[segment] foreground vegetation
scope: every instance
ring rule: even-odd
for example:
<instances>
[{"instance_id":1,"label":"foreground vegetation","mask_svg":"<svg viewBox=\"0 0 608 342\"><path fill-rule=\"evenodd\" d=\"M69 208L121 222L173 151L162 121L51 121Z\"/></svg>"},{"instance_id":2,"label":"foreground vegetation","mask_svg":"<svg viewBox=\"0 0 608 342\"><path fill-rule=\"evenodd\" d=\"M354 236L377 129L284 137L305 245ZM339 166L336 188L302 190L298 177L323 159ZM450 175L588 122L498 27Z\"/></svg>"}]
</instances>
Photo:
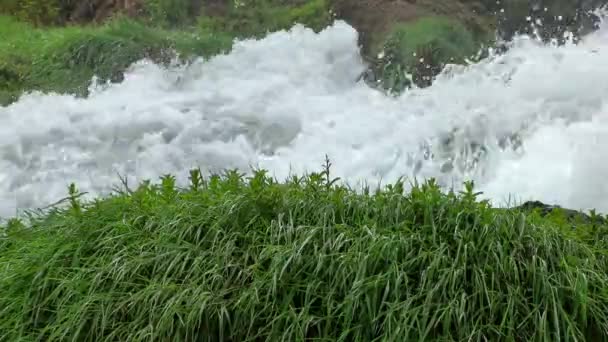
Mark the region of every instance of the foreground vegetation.
<instances>
[{"instance_id":1,"label":"foreground vegetation","mask_svg":"<svg viewBox=\"0 0 608 342\"><path fill-rule=\"evenodd\" d=\"M470 183L464 192L443 193L431 180L404 194L403 182L387 186L380 191L354 191L336 183L327 166L323 172L278 182L260 171L249 179L235 172L203 179L199 171L192 171L190 188L178 189L172 176L163 177L160 184L144 183L132 190L125 186L109 197L84 203L73 185L65 206L29 218L28 222L12 219L3 229L0 251L0 340L15 341L213 341L308 340L341 341L412 340L537 341L578 340L599 341L608 339L608 293L607 226L589 222L574 229L559 213L549 218L516 210L498 210L479 200Z\"/></svg>"}]
</instances>

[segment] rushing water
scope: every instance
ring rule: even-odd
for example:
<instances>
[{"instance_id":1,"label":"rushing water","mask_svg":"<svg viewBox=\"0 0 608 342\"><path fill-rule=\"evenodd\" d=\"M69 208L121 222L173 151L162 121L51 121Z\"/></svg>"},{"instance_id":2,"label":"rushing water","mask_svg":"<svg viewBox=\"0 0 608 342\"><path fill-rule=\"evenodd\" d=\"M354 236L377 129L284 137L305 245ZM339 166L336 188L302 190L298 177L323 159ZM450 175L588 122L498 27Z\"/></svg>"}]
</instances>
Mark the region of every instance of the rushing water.
<instances>
[{"instance_id":1,"label":"rushing water","mask_svg":"<svg viewBox=\"0 0 608 342\"><path fill-rule=\"evenodd\" d=\"M357 49L357 31L340 21L318 35L299 26L288 32L277 32L262 40L239 42L230 54L168 70L144 61L133 66L123 83L95 89L87 100L69 96L30 94L9 107L0 108L0 215L15 215L15 209L45 206L65 196L70 182L93 195L102 194L120 182L117 172L130 178L131 183L173 172L183 182L190 167L213 171L237 167L247 171L253 166L267 169L280 179L308 171L319 171L326 153L332 161L334 174L353 184L362 180L370 184L394 181L400 176L423 178L435 177L444 185L460 186L463 179L474 179L479 189L498 206L509 200L535 199L574 208L608 210L608 29L602 28L577 45L548 46L520 37L506 54L488 59L478 64L445 72L430 88L409 91L398 98L390 98L356 80L365 67Z\"/></svg>"}]
</instances>

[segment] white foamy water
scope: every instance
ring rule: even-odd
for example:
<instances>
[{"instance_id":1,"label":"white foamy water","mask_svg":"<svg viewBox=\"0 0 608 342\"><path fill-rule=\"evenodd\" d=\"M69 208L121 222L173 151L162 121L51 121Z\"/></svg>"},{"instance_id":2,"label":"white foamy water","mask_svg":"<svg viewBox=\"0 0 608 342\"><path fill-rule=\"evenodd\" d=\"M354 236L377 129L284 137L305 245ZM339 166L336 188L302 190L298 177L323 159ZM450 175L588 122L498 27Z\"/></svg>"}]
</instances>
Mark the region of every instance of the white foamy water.
<instances>
[{"instance_id":1,"label":"white foamy water","mask_svg":"<svg viewBox=\"0 0 608 342\"><path fill-rule=\"evenodd\" d=\"M147 178L156 179L166 173L177 174L182 183L193 166L212 171L236 167L248 172L250 165L267 169L280 179L294 173L320 170L326 153L333 162L333 173L352 184L364 180L371 184L396 180L400 176L423 178L436 177L442 184L459 186L464 179L474 179L478 187L499 206L509 199L523 200L534 199L578 209L596 208L608 212L608 142L608 28L602 28L577 46L550 47L522 38L506 54L460 70L445 73L432 87L410 91L397 98L388 97L356 80L365 67L358 53L356 31L341 21L318 35L299 26L288 32L275 33L262 40L239 42L230 54L182 68L164 69L144 61L133 66L123 83L95 90L87 100L69 96L30 94L9 107L0 108L0 215L15 215L15 209L45 206L65 196L70 182L93 195L105 194L120 181L116 173L129 175L131 184ZM467 169L458 166L472 162L475 144L484 146L485 153L475 166ZM521 144L503 150L504 139L517 132ZM425 160L423 145L433 150L434 160ZM450 143L439 148L449 132L454 132Z\"/></svg>"}]
</instances>

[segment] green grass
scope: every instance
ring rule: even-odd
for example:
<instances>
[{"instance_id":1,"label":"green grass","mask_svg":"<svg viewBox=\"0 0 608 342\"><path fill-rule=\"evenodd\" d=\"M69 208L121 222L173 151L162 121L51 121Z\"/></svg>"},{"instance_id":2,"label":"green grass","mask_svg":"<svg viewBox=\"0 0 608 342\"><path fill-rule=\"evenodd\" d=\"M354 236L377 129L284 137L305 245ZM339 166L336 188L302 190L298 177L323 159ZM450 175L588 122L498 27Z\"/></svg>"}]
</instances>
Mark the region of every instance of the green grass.
<instances>
[{"instance_id":1,"label":"green grass","mask_svg":"<svg viewBox=\"0 0 608 342\"><path fill-rule=\"evenodd\" d=\"M118 18L100 26L76 26L38 29L7 16L0 16L0 34L3 38L0 42L0 101L4 100L4 104L14 100L24 91L37 90L48 92L69 93L86 96L88 86L93 76L97 75L101 82L120 80L125 69L133 63L143 58L148 58L161 63L168 62L175 51L184 59L194 56L210 56L230 50L233 37L225 34L196 31L171 31L146 26L136 21L123 18Z\"/></svg>"},{"instance_id":2,"label":"green grass","mask_svg":"<svg viewBox=\"0 0 608 342\"><path fill-rule=\"evenodd\" d=\"M45 92L65 93L86 96L92 77L97 76L100 82L122 80L123 72L133 63L143 58L150 58L156 62L168 62L175 52L185 59L194 56L209 56L228 51L234 38L259 38L270 32L290 28L297 22L318 31L331 22L328 2L324 0L314 0L299 4L284 4L273 1L259 0L242 7L233 7L223 16L193 16L188 13L189 0L148 0L143 17L136 20L118 16L100 26L37 27L9 16L0 16L0 72L0 105L5 105L14 101L25 91L39 90Z\"/></svg>"},{"instance_id":3,"label":"green grass","mask_svg":"<svg viewBox=\"0 0 608 342\"><path fill-rule=\"evenodd\" d=\"M328 341L541 341L578 340L599 341L608 339L608 273L606 226L579 226L585 233L566 232L569 223L512 210L498 210L477 199L471 183L463 193L443 192L430 180L404 195L403 183L392 184L379 191L356 192L334 182L327 166L323 172L278 182L260 171L249 179L235 172L203 179L198 171L192 171L190 188L178 189L170 176L163 177L160 184L142 183L136 190L125 187L111 196L91 202L81 202L74 186L64 207L30 217L27 224L12 219L3 229L0 250L0 340L13 341L301 341L305 340Z\"/></svg>"}]
</instances>

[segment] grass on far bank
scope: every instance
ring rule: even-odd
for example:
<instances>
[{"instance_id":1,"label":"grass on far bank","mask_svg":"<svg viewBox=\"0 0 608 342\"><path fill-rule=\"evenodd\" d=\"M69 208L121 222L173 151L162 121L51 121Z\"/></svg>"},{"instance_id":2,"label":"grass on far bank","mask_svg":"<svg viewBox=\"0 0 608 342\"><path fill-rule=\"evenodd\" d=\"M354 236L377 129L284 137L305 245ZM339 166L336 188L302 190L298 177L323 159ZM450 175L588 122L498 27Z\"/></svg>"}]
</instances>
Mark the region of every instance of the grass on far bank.
<instances>
[{"instance_id":1,"label":"grass on far bank","mask_svg":"<svg viewBox=\"0 0 608 342\"><path fill-rule=\"evenodd\" d=\"M291 28L297 22L318 31L331 22L327 0L313 0L300 5L283 5L273 1L259 1L245 6L232 8L223 16L207 16L203 13L195 17L188 17L184 10L190 7L189 1L148 0L145 4L145 14L141 18L131 19L119 16L100 25L88 25L55 27L51 26L37 27L9 16L0 16L0 79L0 105L11 103L25 91L39 90L45 92L67 93L84 96L94 75L102 82L122 80L123 72L133 63L146 57L160 63L168 62L176 53L185 59L194 56L212 56L229 50L234 38L259 38L270 32Z\"/></svg>"},{"instance_id":2,"label":"grass on far bank","mask_svg":"<svg viewBox=\"0 0 608 342\"><path fill-rule=\"evenodd\" d=\"M290 28L297 22L318 32L334 21L330 0L292 1L286 3L275 0L259 0L241 5L228 5L222 15L208 15L203 11L195 16L184 10L192 6L191 0L147 0L142 16L136 19L118 17L102 24L60 27L36 27L7 16L0 16L0 36L7 38L0 41L0 105L5 105L16 100L24 91L36 90L86 96L91 79L96 75L101 82L122 80L123 72L133 63L146 57L160 63L167 62L175 52L186 58L193 56L210 56L230 50L233 39L261 38L268 33ZM374 50L383 49L386 56L373 62L372 72L379 83L372 84L398 94L411 85L428 86L447 62L460 63L475 54L483 42L458 21L443 17L428 16L412 22L397 24L384 39L379 39ZM412 74L412 81L406 74Z\"/></svg>"},{"instance_id":3,"label":"grass on far bank","mask_svg":"<svg viewBox=\"0 0 608 342\"><path fill-rule=\"evenodd\" d=\"M10 17L0 16L0 34L3 38L0 42L0 104L12 101L24 91L37 90L48 92L69 93L85 96L91 80L95 74L103 82L110 80L116 81L121 79L123 71L134 62L144 58L149 58L157 62L169 62L172 50L187 58L191 56L210 56L226 51L232 46L232 36L214 33L179 31L172 31L149 27L135 21L123 18L110 21L101 26L76 26L56 28L35 28L25 23L17 21Z\"/></svg>"},{"instance_id":4,"label":"grass on far bank","mask_svg":"<svg viewBox=\"0 0 608 342\"><path fill-rule=\"evenodd\" d=\"M546 341L569 340L604 341L608 339L608 273L606 226L585 225L573 231L567 223L517 211L492 209L487 202L479 201L470 183L463 193L443 193L431 180L404 194L402 183L391 184L380 191L357 193L334 182L327 166L323 172L278 182L260 171L249 179L235 172L203 179L198 171L191 172L191 183L188 189L178 189L169 175L158 184L143 183L136 189L125 188L108 197L88 203L79 202L77 188L71 187L69 205L32 218L28 224L13 219L3 230L0 249L0 341L62 340L97 341L305 341L463 341Z\"/></svg>"}]
</instances>

